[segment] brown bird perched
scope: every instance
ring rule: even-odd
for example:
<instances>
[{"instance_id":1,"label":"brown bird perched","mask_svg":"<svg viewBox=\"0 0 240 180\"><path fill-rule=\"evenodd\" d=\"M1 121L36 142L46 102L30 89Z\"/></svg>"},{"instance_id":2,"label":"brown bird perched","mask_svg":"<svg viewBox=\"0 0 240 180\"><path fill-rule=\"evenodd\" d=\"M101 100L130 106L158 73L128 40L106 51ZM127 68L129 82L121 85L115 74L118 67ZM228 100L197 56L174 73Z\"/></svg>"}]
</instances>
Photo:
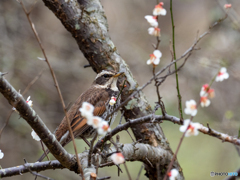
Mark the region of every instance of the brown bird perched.
<instances>
[{"instance_id":1,"label":"brown bird perched","mask_svg":"<svg viewBox=\"0 0 240 180\"><path fill-rule=\"evenodd\" d=\"M112 124L117 114L117 112L113 114L111 118L105 119L107 116L113 110L113 106L110 105L109 102L114 95L115 98L119 97L116 103L117 107L120 103L120 99L119 90L117 86L117 82L118 78L124 72L117 73L113 71L109 70L103 70L97 75L93 83L89 89L85 92L79 96L79 97L76 101L71 107L67 113L70 122L74 137L76 138L80 138L86 141L86 138L94 137L96 131L93 127L87 124L87 119L81 115L81 113L78 109L82 107L83 102L88 102L94 106L93 116L98 116L108 121L111 119ZM60 124L56 129L54 133L57 139L61 144L63 146L67 145L68 143L72 141L68 128L68 125L66 117L64 117ZM39 158L38 162L42 161L46 157L45 153ZM47 149L46 154L50 153Z\"/></svg>"}]
</instances>

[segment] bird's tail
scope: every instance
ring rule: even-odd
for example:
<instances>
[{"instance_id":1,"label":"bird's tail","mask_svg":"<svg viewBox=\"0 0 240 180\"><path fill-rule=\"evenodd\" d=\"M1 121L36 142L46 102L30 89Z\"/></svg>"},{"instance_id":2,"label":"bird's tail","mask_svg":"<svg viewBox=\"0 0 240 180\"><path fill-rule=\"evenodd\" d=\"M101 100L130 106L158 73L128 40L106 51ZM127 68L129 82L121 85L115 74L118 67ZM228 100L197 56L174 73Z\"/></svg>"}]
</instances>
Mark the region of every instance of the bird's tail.
<instances>
[{"instance_id":1,"label":"bird's tail","mask_svg":"<svg viewBox=\"0 0 240 180\"><path fill-rule=\"evenodd\" d=\"M47 149L41 156L37 161L40 162L47 156L47 153L48 155L50 151Z\"/></svg>"}]
</instances>

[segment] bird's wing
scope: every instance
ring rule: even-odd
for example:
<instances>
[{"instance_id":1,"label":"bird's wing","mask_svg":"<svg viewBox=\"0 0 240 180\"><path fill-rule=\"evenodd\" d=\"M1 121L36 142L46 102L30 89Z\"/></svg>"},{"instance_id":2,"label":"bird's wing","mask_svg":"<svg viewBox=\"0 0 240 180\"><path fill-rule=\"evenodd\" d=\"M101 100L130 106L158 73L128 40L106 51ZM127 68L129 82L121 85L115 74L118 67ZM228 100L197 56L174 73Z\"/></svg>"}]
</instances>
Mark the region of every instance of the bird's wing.
<instances>
[{"instance_id":1,"label":"bird's wing","mask_svg":"<svg viewBox=\"0 0 240 180\"><path fill-rule=\"evenodd\" d=\"M109 95L108 94L105 90L101 89L90 88L77 99L68 112L68 117L75 137L79 136L80 135L89 128L88 127L84 125L88 122L86 118L81 116L81 114L79 110L79 108L81 108L83 102L88 102L94 106L95 108L93 114L95 116L100 116L105 112L106 108L106 104L109 99ZM68 130L68 126L66 117L64 117L64 118L55 132L55 135L58 141L66 134Z\"/></svg>"},{"instance_id":2,"label":"bird's wing","mask_svg":"<svg viewBox=\"0 0 240 180\"><path fill-rule=\"evenodd\" d=\"M94 106L93 116L102 116L106 109L106 104L109 99L109 96L103 92L99 92L101 93L92 93L88 100L85 102L88 102ZM87 119L84 117L82 117L80 111L78 110L75 115L72 121L71 126L73 130L73 132L77 132L76 134L78 135L82 133L82 131L85 131L85 128L81 128L87 123Z\"/></svg>"}]
</instances>

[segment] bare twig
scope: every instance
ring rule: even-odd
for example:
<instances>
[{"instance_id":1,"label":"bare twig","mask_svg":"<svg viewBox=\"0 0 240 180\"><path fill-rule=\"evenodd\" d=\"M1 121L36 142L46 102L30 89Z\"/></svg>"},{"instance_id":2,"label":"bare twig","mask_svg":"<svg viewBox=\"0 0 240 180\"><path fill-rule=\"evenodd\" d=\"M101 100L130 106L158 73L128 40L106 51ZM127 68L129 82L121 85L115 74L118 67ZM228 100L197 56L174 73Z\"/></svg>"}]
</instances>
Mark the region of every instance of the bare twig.
<instances>
[{"instance_id":1,"label":"bare twig","mask_svg":"<svg viewBox=\"0 0 240 180\"><path fill-rule=\"evenodd\" d=\"M92 140L91 141L89 153L88 158L88 167L91 167L91 161L93 149L93 146L96 139L97 139L98 133L96 132Z\"/></svg>"},{"instance_id":2,"label":"bare twig","mask_svg":"<svg viewBox=\"0 0 240 180\"><path fill-rule=\"evenodd\" d=\"M123 163L127 173L128 177L129 180L133 180L132 179L127 167L126 162Z\"/></svg>"},{"instance_id":3,"label":"bare twig","mask_svg":"<svg viewBox=\"0 0 240 180\"><path fill-rule=\"evenodd\" d=\"M24 167L28 168L29 172L37 177L41 177L41 178L49 180L53 180L53 179L46 176L40 174L36 172L33 172L30 168L28 165L27 167L28 163L25 158L24 161L25 162Z\"/></svg>"},{"instance_id":4,"label":"bare twig","mask_svg":"<svg viewBox=\"0 0 240 180\"><path fill-rule=\"evenodd\" d=\"M47 158L49 162L50 160L47 153L46 153L42 140L40 140L40 141L42 148L42 149L46 156Z\"/></svg>"},{"instance_id":5,"label":"bare twig","mask_svg":"<svg viewBox=\"0 0 240 180\"><path fill-rule=\"evenodd\" d=\"M83 172L79 160L76 146L73 133L71 128L70 121L68 117L65 104L62 96L61 91L59 87L58 82L56 78L55 74L53 70L46 54L40 39L34 25L31 20L29 16L29 11L28 13L22 1L21 0L19 1L26 15L32 30L38 42L44 56L45 60L48 65L50 71L58 93L62 104L63 110L65 114L67 121L70 134L73 143L76 156L78 165L79 166L79 170L82 176L83 180L84 180Z\"/></svg>"},{"instance_id":6,"label":"bare twig","mask_svg":"<svg viewBox=\"0 0 240 180\"><path fill-rule=\"evenodd\" d=\"M22 95L26 95L25 94L31 87L41 76L45 70L46 69L42 69L39 73L27 86L22 93Z\"/></svg>"},{"instance_id":7,"label":"bare twig","mask_svg":"<svg viewBox=\"0 0 240 180\"><path fill-rule=\"evenodd\" d=\"M11 110L9 113L9 114L5 123L1 129L0 132L0 138L1 140L1 136L4 129L8 124L9 120L11 116L14 111L15 110Z\"/></svg>"},{"instance_id":8,"label":"bare twig","mask_svg":"<svg viewBox=\"0 0 240 180\"><path fill-rule=\"evenodd\" d=\"M133 138L127 129L126 131L130 137L133 142L135 142Z\"/></svg>"},{"instance_id":9,"label":"bare twig","mask_svg":"<svg viewBox=\"0 0 240 180\"><path fill-rule=\"evenodd\" d=\"M164 116L166 112L164 104L162 100L161 99L160 93L159 90L159 86L157 80L157 78L155 74L155 65L153 65L153 75L155 83L156 91L158 98L158 102L157 103L161 108L162 113Z\"/></svg>"},{"instance_id":10,"label":"bare twig","mask_svg":"<svg viewBox=\"0 0 240 180\"><path fill-rule=\"evenodd\" d=\"M137 177L136 180L139 180L141 173L144 167L144 165L142 164Z\"/></svg>"}]
</instances>

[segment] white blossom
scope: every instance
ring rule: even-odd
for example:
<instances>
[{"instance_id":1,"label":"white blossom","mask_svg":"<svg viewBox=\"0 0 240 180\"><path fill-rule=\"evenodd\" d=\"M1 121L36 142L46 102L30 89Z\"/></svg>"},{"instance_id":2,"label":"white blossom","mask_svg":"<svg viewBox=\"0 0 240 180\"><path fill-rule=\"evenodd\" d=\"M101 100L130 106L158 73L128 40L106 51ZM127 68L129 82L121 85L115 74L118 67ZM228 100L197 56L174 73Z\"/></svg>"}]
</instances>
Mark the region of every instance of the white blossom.
<instances>
[{"instance_id":1,"label":"white blossom","mask_svg":"<svg viewBox=\"0 0 240 180\"><path fill-rule=\"evenodd\" d=\"M0 150L0 158L1 160L4 156L4 153Z\"/></svg>"},{"instance_id":2,"label":"white blossom","mask_svg":"<svg viewBox=\"0 0 240 180\"><path fill-rule=\"evenodd\" d=\"M156 27L151 27L148 29L148 33L153 36L160 37L160 28Z\"/></svg>"},{"instance_id":3,"label":"white blossom","mask_svg":"<svg viewBox=\"0 0 240 180\"><path fill-rule=\"evenodd\" d=\"M190 137L188 136L194 135L194 136L198 135L199 131L197 130L199 129L203 126L199 123L194 123L189 120L191 119L187 119L182 123L185 123L181 126L180 126L179 130L182 132L185 132L186 131L185 137Z\"/></svg>"},{"instance_id":4,"label":"white blossom","mask_svg":"<svg viewBox=\"0 0 240 180\"><path fill-rule=\"evenodd\" d=\"M116 98L113 96L112 96L110 101L109 102L109 103L112 107L115 103L116 105Z\"/></svg>"},{"instance_id":5,"label":"white blossom","mask_svg":"<svg viewBox=\"0 0 240 180\"><path fill-rule=\"evenodd\" d=\"M34 140L39 141L41 140L34 130L32 130L31 134Z\"/></svg>"},{"instance_id":6,"label":"white blossom","mask_svg":"<svg viewBox=\"0 0 240 180\"><path fill-rule=\"evenodd\" d=\"M195 100L188 100L190 101L186 101L186 106L185 111L184 109L185 114L190 114L188 115L195 116L197 113L197 108Z\"/></svg>"},{"instance_id":7,"label":"white blossom","mask_svg":"<svg viewBox=\"0 0 240 180\"><path fill-rule=\"evenodd\" d=\"M150 64L157 65L160 63L160 59L162 55L162 53L158 50L154 50L153 54L150 54L150 58L151 59L147 60L147 64L150 65Z\"/></svg>"},{"instance_id":8,"label":"white blossom","mask_svg":"<svg viewBox=\"0 0 240 180\"><path fill-rule=\"evenodd\" d=\"M92 119L92 124L90 124L94 127L92 128L99 128L102 122L103 121L105 121L103 119L97 116L94 116Z\"/></svg>"},{"instance_id":9,"label":"white blossom","mask_svg":"<svg viewBox=\"0 0 240 180\"><path fill-rule=\"evenodd\" d=\"M78 110L80 110L82 116L85 117L90 120L93 116L94 106L87 102L83 102L82 107Z\"/></svg>"},{"instance_id":10,"label":"white blossom","mask_svg":"<svg viewBox=\"0 0 240 180\"><path fill-rule=\"evenodd\" d=\"M153 15L155 16L160 15L165 16L167 12L166 9L165 10L162 6L165 4L162 2L161 1L158 5L157 4L153 10Z\"/></svg>"},{"instance_id":11,"label":"white blossom","mask_svg":"<svg viewBox=\"0 0 240 180\"><path fill-rule=\"evenodd\" d=\"M200 102L201 100L201 106L204 107L208 107L210 105L210 101L206 96L202 96Z\"/></svg>"},{"instance_id":12,"label":"white blossom","mask_svg":"<svg viewBox=\"0 0 240 180\"><path fill-rule=\"evenodd\" d=\"M123 157L122 153L115 153L111 155L111 158L114 163L114 164L119 165L117 164L121 164L125 162L124 155Z\"/></svg>"},{"instance_id":13,"label":"white blossom","mask_svg":"<svg viewBox=\"0 0 240 180\"><path fill-rule=\"evenodd\" d=\"M145 18L151 26L156 27L158 26L157 17L157 16L146 15Z\"/></svg>"},{"instance_id":14,"label":"white blossom","mask_svg":"<svg viewBox=\"0 0 240 180\"><path fill-rule=\"evenodd\" d=\"M108 123L108 122L103 120L99 125L97 129L99 135L106 135L106 133L111 131L111 129Z\"/></svg>"},{"instance_id":15,"label":"white blossom","mask_svg":"<svg viewBox=\"0 0 240 180\"><path fill-rule=\"evenodd\" d=\"M179 175L179 171L177 169L173 169L168 173L169 179L170 180L175 180L178 175Z\"/></svg>"},{"instance_id":16,"label":"white blossom","mask_svg":"<svg viewBox=\"0 0 240 180\"><path fill-rule=\"evenodd\" d=\"M222 67L218 73L218 74L215 80L218 81L216 82L223 81L224 79L228 79L229 78L229 74L227 73L227 69L224 67Z\"/></svg>"}]
</instances>

